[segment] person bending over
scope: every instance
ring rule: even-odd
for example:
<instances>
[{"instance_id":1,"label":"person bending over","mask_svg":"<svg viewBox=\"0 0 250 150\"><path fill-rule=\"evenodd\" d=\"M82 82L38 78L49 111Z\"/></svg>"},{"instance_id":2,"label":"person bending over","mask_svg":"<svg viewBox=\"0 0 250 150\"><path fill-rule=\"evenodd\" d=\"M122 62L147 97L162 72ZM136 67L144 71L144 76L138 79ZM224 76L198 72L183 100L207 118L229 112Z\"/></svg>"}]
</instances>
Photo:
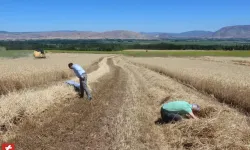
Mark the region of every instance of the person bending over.
<instances>
[{"instance_id":1,"label":"person bending over","mask_svg":"<svg viewBox=\"0 0 250 150\"><path fill-rule=\"evenodd\" d=\"M88 100L92 100L92 96L89 89L87 85L87 75L85 71L81 66L77 64L70 63L69 62L68 67L74 71L75 75L79 78L80 84L80 97L83 98L84 96L84 91L86 92L88 99Z\"/></svg>"},{"instance_id":2,"label":"person bending over","mask_svg":"<svg viewBox=\"0 0 250 150\"><path fill-rule=\"evenodd\" d=\"M200 106L196 104L191 104L185 101L171 101L173 102L164 103L161 108L161 117L163 122L166 123L180 121L182 120L182 117L186 117L196 119L200 119L194 115L194 112L199 111L200 111Z\"/></svg>"}]
</instances>

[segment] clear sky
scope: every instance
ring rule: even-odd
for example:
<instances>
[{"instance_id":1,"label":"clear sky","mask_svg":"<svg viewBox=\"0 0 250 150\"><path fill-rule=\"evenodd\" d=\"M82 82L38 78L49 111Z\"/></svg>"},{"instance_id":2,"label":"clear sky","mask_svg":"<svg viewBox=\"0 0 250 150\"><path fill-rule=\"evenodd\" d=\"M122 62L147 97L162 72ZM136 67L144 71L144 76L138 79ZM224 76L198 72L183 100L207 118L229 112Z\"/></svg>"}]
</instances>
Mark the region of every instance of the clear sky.
<instances>
[{"instance_id":1,"label":"clear sky","mask_svg":"<svg viewBox=\"0 0 250 150\"><path fill-rule=\"evenodd\" d=\"M180 32L192 30L206 30L215 31L225 26L250 24L250 0L149 0L69 0L0 0L0 31L41 31L64 30L97 31L120 30L128 30L140 32Z\"/></svg>"}]
</instances>

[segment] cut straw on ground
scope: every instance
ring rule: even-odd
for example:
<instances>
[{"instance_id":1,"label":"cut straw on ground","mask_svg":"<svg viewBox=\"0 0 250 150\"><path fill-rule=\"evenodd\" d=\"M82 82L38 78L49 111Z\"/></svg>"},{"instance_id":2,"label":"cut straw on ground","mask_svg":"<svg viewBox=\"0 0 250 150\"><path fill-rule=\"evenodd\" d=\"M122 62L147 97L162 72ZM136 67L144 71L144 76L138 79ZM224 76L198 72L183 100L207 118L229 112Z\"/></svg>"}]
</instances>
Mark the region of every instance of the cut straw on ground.
<instances>
[{"instance_id":1,"label":"cut straw on ground","mask_svg":"<svg viewBox=\"0 0 250 150\"><path fill-rule=\"evenodd\" d=\"M1 63L0 68L2 73L0 76L1 80L0 81L0 95L8 94L8 93L24 89L31 88L53 83L57 81L61 81L69 78L74 76L74 73L67 66L69 62L78 63L86 69L92 62L92 64L101 60L103 55L82 55L82 58L76 55L71 54L67 55L59 54L52 54L46 59L40 60L36 60L32 58L19 58L14 61L10 59L6 60L0 60Z\"/></svg>"},{"instance_id":2,"label":"cut straw on ground","mask_svg":"<svg viewBox=\"0 0 250 150\"><path fill-rule=\"evenodd\" d=\"M186 62L191 64L189 65L183 63L183 66L181 66L182 63L180 58L176 69L171 64L165 65L160 62L159 63L153 62L152 63L144 61L133 59L133 63L147 68L151 70L170 77L184 84L194 88L200 91L210 95L218 99L221 103L226 103L234 107L236 107L240 110L249 113L250 111L250 103L249 99L250 95L250 84L247 79L247 74L233 74L228 72L220 73L227 67L232 67L232 69L241 69L238 67L246 67L244 66L232 66L231 64L222 66L224 65L220 63L217 64L218 66L210 66L215 68L210 70L202 67L202 60L200 65L195 63L196 67L197 65L202 69L196 68L192 64L192 60L182 59ZM216 61L212 64L216 65ZM245 69L245 73L249 72ZM167 57L165 62L168 62ZM205 63L211 63L210 61ZM209 64L204 65L204 67ZM245 68L241 68L242 70Z\"/></svg>"}]
</instances>

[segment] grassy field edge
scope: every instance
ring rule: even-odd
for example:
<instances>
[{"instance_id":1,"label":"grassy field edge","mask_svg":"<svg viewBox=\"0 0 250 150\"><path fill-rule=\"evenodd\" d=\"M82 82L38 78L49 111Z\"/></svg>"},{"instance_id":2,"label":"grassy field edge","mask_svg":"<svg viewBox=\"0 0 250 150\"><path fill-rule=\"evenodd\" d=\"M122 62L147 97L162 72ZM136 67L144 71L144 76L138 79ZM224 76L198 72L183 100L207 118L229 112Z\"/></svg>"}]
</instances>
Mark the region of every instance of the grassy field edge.
<instances>
[{"instance_id":1,"label":"grassy field edge","mask_svg":"<svg viewBox=\"0 0 250 150\"><path fill-rule=\"evenodd\" d=\"M84 51L64 50L48 50L49 53L77 53L96 54L119 54L127 56L142 57L165 57L172 56L181 57L185 57L189 56L191 57L210 56L217 56L238 57L250 57L250 52L248 51L214 51L194 50L148 50L146 53L146 50L133 50L113 51Z\"/></svg>"},{"instance_id":2,"label":"grassy field edge","mask_svg":"<svg viewBox=\"0 0 250 150\"><path fill-rule=\"evenodd\" d=\"M77 50L79 51L73 50L46 50L44 51L48 54L53 53L69 53L90 54L115 54L128 56L139 57L167 57L171 56L176 57L195 57L208 56L229 57L250 57L250 51L235 50L233 51L212 50L148 50L146 53L146 50L139 49L137 50L133 50L113 51L91 51ZM0 51L0 58L15 58L32 56L33 54L33 50L8 50L6 51Z\"/></svg>"}]
</instances>

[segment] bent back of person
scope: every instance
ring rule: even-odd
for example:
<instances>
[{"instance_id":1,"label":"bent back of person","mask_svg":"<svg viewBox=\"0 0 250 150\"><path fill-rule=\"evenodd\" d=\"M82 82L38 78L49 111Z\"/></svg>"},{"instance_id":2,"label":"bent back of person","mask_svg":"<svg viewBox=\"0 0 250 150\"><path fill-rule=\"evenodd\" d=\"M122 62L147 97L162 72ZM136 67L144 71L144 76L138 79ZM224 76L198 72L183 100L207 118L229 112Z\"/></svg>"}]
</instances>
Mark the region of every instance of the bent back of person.
<instances>
[{"instance_id":1,"label":"bent back of person","mask_svg":"<svg viewBox=\"0 0 250 150\"><path fill-rule=\"evenodd\" d=\"M188 113L192 112L192 104L187 103L189 102L183 101L175 101L171 102L163 104L162 108L168 112L171 113L182 115L188 114Z\"/></svg>"},{"instance_id":2,"label":"bent back of person","mask_svg":"<svg viewBox=\"0 0 250 150\"><path fill-rule=\"evenodd\" d=\"M192 112L192 104L187 103L189 102L183 101L172 101L174 102L169 102L162 105L161 111L161 115L162 119L165 123L168 123L174 121L180 121L182 120L182 116L183 116Z\"/></svg>"}]
</instances>

